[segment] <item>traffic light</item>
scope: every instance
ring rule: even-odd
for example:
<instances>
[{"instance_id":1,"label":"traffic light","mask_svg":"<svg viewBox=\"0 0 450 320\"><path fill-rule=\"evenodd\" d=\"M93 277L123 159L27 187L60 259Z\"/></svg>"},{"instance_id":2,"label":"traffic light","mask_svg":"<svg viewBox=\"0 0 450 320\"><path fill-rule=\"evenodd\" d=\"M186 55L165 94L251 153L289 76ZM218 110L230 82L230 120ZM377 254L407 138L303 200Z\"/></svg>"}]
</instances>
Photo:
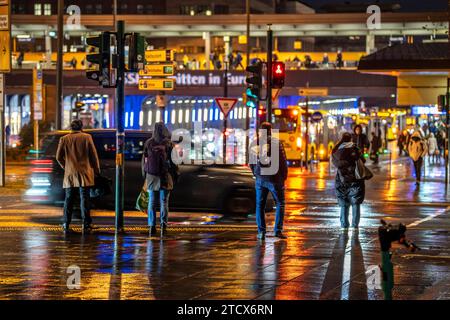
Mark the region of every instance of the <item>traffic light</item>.
<instances>
[{"instance_id":1,"label":"traffic light","mask_svg":"<svg viewBox=\"0 0 450 320\"><path fill-rule=\"evenodd\" d=\"M145 55L145 38L137 33L132 33L125 36L128 43L128 57L126 61L126 70L129 72L137 72L144 69Z\"/></svg>"},{"instance_id":2,"label":"traffic light","mask_svg":"<svg viewBox=\"0 0 450 320\"><path fill-rule=\"evenodd\" d=\"M97 48L96 53L87 55L86 60L95 66L94 69L96 70L87 70L86 73L87 78L93 80L98 81L102 86L106 88L111 87L115 87L115 77L112 71L111 58L111 37L112 33L108 32L102 32L99 36L93 37L88 37L86 40L87 44L92 47Z\"/></svg>"},{"instance_id":3,"label":"traffic light","mask_svg":"<svg viewBox=\"0 0 450 320\"><path fill-rule=\"evenodd\" d=\"M72 112L78 112L76 113L83 111L81 110L85 107L85 103L81 101L76 101L74 108L73 107Z\"/></svg>"},{"instance_id":4,"label":"traffic light","mask_svg":"<svg viewBox=\"0 0 450 320\"><path fill-rule=\"evenodd\" d=\"M282 62L277 61L272 63L272 88L276 89L280 89L284 86L285 78L285 64Z\"/></svg>"},{"instance_id":5,"label":"traffic light","mask_svg":"<svg viewBox=\"0 0 450 320\"><path fill-rule=\"evenodd\" d=\"M262 88L262 64L259 60L257 62L251 65L247 66L246 71L251 74L246 78L246 83L249 85L246 92L248 97L252 97L258 99L259 99L260 95L260 92Z\"/></svg>"}]
</instances>

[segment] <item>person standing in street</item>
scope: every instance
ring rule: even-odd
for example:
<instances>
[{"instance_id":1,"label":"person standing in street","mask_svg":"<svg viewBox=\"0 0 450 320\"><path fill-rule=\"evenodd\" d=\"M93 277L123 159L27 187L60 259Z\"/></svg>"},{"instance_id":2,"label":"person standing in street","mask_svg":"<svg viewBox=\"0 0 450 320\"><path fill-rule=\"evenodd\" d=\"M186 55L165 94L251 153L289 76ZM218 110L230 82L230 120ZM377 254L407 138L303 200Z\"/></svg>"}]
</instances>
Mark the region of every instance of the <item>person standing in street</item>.
<instances>
[{"instance_id":1,"label":"person standing in street","mask_svg":"<svg viewBox=\"0 0 450 320\"><path fill-rule=\"evenodd\" d=\"M423 157L427 154L427 144L422 138L420 132L416 131L412 134L408 147L408 151L409 155L413 161L416 179L416 185L419 185L421 180L421 174L423 161Z\"/></svg>"},{"instance_id":2,"label":"person standing in street","mask_svg":"<svg viewBox=\"0 0 450 320\"><path fill-rule=\"evenodd\" d=\"M372 132L372 138L370 150L370 159L372 160L373 164L378 164L379 160L379 149L381 148L382 144L380 135L377 136L375 132Z\"/></svg>"},{"instance_id":3,"label":"person standing in street","mask_svg":"<svg viewBox=\"0 0 450 320\"><path fill-rule=\"evenodd\" d=\"M362 159L365 163L364 154L366 149L369 149L370 145L369 139L368 139L367 135L362 132L362 126L358 124L354 128L354 133L352 136L352 140L359 149L362 156Z\"/></svg>"},{"instance_id":4,"label":"person standing in street","mask_svg":"<svg viewBox=\"0 0 450 320\"><path fill-rule=\"evenodd\" d=\"M270 152L272 157L268 158L278 157L278 166L275 173L265 175L263 171L263 167L267 167L271 166L262 164L259 157L255 164L249 164L256 179L255 185L256 193L256 218L258 229L258 239L263 240L265 239L266 232L265 209L268 193L271 193L276 204L276 214L274 230L275 237L282 239L288 238L283 233L283 223L285 211L285 180L287 179L288 171L286 155L282 143L276 138L272 136L272 125L268 122L263 122L260 127L260 131L266 130L267 135L267 139L261 149L270 150L272 144L277 145L278 143L278 150L271 150Z\"/></svg>"},{"instance_id":5,"label":"person standing in street","mask_svg":"<svg viewBox=\"0 0 450 320\"><path fill-rule=\"evenodd\" d=\"M437 140L433 133L430 133L427 143L428 143L428 147L429 163L436 163L439 152Z\"/></svg>"},{"instance_id":6,"label":"person standing in street","mask_svg":"<svg viewBox=\"0 0 450 320\"><path fill-rule=\"evenodd\" d=\"M361 158L360 150L352 140L352 137L350 133L344 133L341 139L332 151L332 163L337 168L337 172L335 180L335 190L339 206L340 206L340 218L341 228L346 231L349 227L349 218L350 205L352 208L352 222L351 226L356 229L359 227L360 217L360 207L364 200L365 196L365 181L356 178L355 172L356 168L356 162Z\"/></svg>"},{"instance_id":7,"label":"person standing in street","mask_svg":"<svg viewBox=\"0 0 450 320\"><path fill-rule=\"evenodd\" d=\"M149 196L148 209L148 217L149 235L152 236L156 235L156 209L157 199L159 199L160 205L160 229L161 235L167 234L167 229L169 210L169 199L170 193L173 188L178 175L178 167L172 161L171 156L172 150L174 146L171 140L171 134L163 122L157 122L154 127L153 136L145 142L143 151L142 164L142 173L145 178L145 182Z\"/></svg>"},{"instance_id":8,"label":"person standing in street","mask_svg":"<svg viewBox=\"0 0 450 320\"><path fill-rule=\"evenodd\" d=\"M71 132L60 139L56 155L56 159L59 164L64 170L64 174L63 187L65 191L64 214L64 219L63 228L64 232L70 232L69 226L71 222L74 202L75 192L79 191L81 213L83 221L83 232L90 232L92 229L92 220L90 214L90 197L89 188L95 185L95 177L100 174L100 165L96 149L91 135L82 132L83 125L82 121L77 119L72 121L71 126Z\"/></svg>"}]
</instances>

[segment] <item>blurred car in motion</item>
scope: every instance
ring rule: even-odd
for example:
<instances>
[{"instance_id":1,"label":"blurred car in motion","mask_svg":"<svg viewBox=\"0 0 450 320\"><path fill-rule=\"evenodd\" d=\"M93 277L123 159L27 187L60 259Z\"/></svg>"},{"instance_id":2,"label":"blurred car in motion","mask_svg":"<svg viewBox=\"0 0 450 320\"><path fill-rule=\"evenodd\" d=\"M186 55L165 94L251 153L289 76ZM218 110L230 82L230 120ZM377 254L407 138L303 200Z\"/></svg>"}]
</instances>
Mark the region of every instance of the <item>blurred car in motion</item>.
<instances>
[{"instance_id":1,"label":"blurred car in motion","mask_svg":"<svg viewBox=\"0 0 450 320\"><path fill-rule=\"evenodd\" d=\"M173 210L203 211L207 210L220 212L226 215L243 215L254 213L255 207L255 198L254 179L251 171L248 167L240 165L206 165L184 164L179 166L181 175L177 184L171 194L169 206ZM29 183L29 187L24 196L25 200L31 202L63 205L64 200L64 191L62 187L64 172L56 161L55 156L60 138L70 131L57 131L43 136L39 158L32 160L32 173ZM126 209L134 209L137 197L141 191L144 181L141 172L141 160L145 141L151 136L151 132L130 130L125 132L125 144L124 148L125 164L125 191L124 200ZM102 176L111 179L114 187L115 179L116 139L115 130L109 129L94 129L83 131L91 134L100 160ZM112 194L92 199L93 206L99 208L114 208L114 190ZM273 207L273 199L268 202L268 211Z\"/></svg>"}]
</instances>

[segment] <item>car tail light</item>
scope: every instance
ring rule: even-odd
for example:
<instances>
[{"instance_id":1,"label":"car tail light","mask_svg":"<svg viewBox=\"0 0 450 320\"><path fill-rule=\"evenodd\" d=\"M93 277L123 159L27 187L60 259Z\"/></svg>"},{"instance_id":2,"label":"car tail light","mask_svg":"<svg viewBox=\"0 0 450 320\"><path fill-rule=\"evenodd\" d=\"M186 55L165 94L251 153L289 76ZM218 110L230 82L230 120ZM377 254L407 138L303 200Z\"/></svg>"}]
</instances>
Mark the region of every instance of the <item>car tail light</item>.
<instances>
[{"instance_id":1,"label":"car tail light","mask_svg":"<svg viewBox=\"0 0 450 320\"><path fill-rule=\"evenodd\" d=\"M42 159L38 159L36 160L32 160L31 163L33 166L31 169L32 173L51 173L53 170L53 161L51 160Z\"/></svg>"}]
</instances>

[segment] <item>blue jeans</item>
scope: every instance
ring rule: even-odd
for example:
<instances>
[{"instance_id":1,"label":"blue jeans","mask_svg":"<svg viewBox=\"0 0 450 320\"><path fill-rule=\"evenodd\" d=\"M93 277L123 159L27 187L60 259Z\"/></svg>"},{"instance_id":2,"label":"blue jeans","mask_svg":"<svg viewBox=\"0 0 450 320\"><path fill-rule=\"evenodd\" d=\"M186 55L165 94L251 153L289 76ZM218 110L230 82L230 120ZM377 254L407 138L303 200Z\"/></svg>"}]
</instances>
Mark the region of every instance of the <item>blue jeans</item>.
<instances>
[{"instance_id":1,"label":"blue jeans","mask_svg":"<svg viewBox=\"0 0 450 320\"><path fill-rule=\"evenodd\" d=\"M72 220L72 216L74 203L75 192L79 192L80 204L81 214L83 221L84 226L88 226L92 224L92 219L90 215L90 198L89 187L74 187L70 188L65 188L64 216L63 220L66 225L70 225Z\"/></svg>"},{"instance_id":2,"label":"blue jeans","mask_svg":"<svg viewBox=\"0 0 450 320\"><path fill-rule=\"evenodd\" d=\"M349 227L349 223L348 216L349 216L350 204L345 204L347 205L341 206L341 212L340 217L341 227L343 228L347 228ZM360 204L353 204L352 207L352 227L356 228L359 226L360 216Z\"/></svg>"},{"instance_id":3,"label":"blue jeans","mask_svg":"<svg viewBox=\"0 0 450 320\"><path fill-rule=\"evenodd\" d=\"M285 190L284 183L274 183L257 179L255 184L256 194L256 219L258 228L258 232L266 232L265 212L265 208L268 195L269 191L273 197L276 204L276 216L274 230L275 233L283 231L283 223L285 211Z\"/></svg>"},{"instance_id":4,"label":"blue jeans","mask_svg":"<svg viewBox=\"0 0 450 320\"><path fill-rule=\"evenodd\" d=\"M161 189L158 191L148 191L149 196L148 209L148 225L152 227L156 225L156 200L159 194L160 210L160 222L161 226L167 225L168 221L168 204L169 200L170 190Z\"/></svg>"}]
</instances>

